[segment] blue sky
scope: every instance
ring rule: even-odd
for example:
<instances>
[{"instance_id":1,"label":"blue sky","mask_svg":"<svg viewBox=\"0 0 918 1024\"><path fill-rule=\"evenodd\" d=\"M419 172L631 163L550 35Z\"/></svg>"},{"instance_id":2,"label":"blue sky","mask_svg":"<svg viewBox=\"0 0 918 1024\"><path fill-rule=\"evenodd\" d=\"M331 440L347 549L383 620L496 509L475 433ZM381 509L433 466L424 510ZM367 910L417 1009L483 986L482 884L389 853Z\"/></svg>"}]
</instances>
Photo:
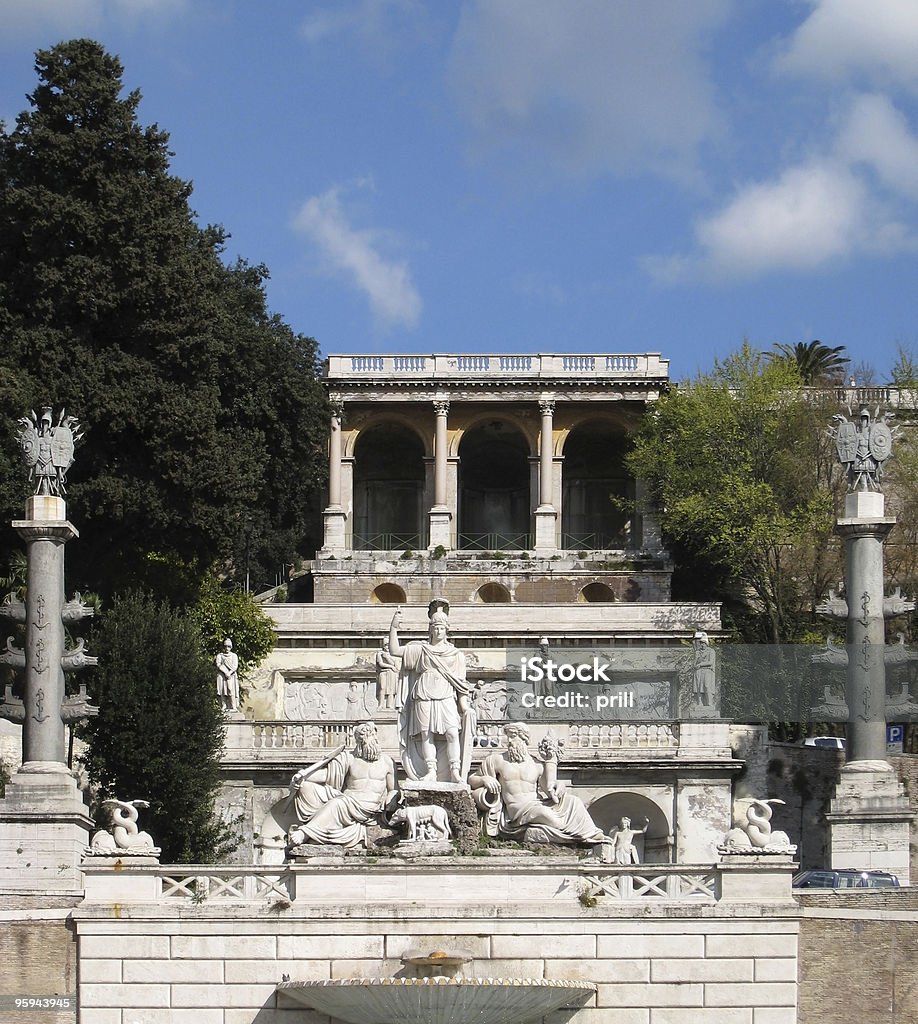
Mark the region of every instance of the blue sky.
<instances>
[{"instance_id":1,"label":"blue sky","mask_svg":"<svg viewBox=\"0 0 918 1024\"><path fill-rule=\"evenodd\" d=\"M269 265L271 306L297 330L317 337L324 352L663 352L676 379L690 376L748 340L759 347L819 339L874 367L878 381L886 380L900 344L918 354L918 3L914 0L305 0L0 0L0 118L12 123L34 85L33 52L65 38L90 35L123 59L126 86L142 90L141 119L170 131L174 172L194 182L192 204L203 222L220 222L231 234L228 253Z\"/></svg>"}]
</instances>

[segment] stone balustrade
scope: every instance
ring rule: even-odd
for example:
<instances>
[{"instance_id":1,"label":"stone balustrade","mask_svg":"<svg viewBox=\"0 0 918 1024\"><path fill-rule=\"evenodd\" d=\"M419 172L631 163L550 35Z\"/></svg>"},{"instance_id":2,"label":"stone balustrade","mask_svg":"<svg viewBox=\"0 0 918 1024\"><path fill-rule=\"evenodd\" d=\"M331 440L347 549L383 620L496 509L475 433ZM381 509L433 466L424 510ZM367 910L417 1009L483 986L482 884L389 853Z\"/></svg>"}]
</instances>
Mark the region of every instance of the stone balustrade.
<instances>
[{"instance_id":1,"label":"stone balustrade","mask_svg":"<svg viewBox=\"0 0 918 1024\"><path fill-rule=\"evenodd\" d=\"M557 901L559 892L572 902L590 908L604 901L679 902L698 904L750 900L791 901L792 858L776 855L733 857L714 864L650 864L623 866L602 863L600 846L593 857L581 858L562 853L549 857L521 854L511 856L489 851L486 856L404 859L397 856L328 856L325 847L315 861L288 865L234 866L133 864L129 862L84 863L86 902L175 905L258 904L340 902L344 892L349 901L373 898L377 902L425 902L442 906L455 903ZM443 872L449 872L450 886L442 886Z\"/></svg>"},{"instance_id":2,"label":"stone balustrade","mask_svg":"<svg viewBox=\"0 0 918 1024\"><path fill-rule=\"evenodd\" d=\"M336 380L403 378L459 381L471 378L501 379L506 378L539 380L588 378L598 380L668 379L670 362L656 353L626 354L622 353L586 354L485 354L374 355L362 354L332 356L328 357L326 377Z\"/></svg>"},{"instance_id":3,"label":"stone balustrade","mask_svg":"<svg viewBox=\"0 0 918 1024\"><path fill-rule=\"evenodd\" d=\"M226 724L222 759L226 764L252 760L285 764L291 760L302 763L325 756L331 750L341 745L352 746L354 722L333 722L326 720L307 721L274 721L230 722ZM536 737L549 730L563 742L569 760L589 752L590 760L607 757L612 760L639 755L678 751L685 725L676 722L561 723L530 723ZM502 721L479 721L473 758L477 761L502 745ZM710 746L710 752L728 756L729 739L725 732L726 726L722 725L717 736L706 737L699 743L691 728L684 739L693 746ZM396 757L398 749L398 738L396 721L377 721L380 743L383 750ZM712 724L706 723L702 727L707 734L712 731Z\"/></svg>"}]
</instances>

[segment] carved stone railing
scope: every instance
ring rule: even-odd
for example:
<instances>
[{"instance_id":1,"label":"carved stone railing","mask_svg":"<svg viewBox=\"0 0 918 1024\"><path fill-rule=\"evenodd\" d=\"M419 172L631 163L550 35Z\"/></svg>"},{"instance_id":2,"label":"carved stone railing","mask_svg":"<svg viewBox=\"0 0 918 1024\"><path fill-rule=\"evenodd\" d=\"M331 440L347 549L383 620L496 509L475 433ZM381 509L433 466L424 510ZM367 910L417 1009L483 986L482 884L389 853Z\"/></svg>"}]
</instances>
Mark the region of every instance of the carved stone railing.
<instances>
[{"instance_id":1,"label":"carved stone railing","mask_svg":"<svg viewBox=\"0 0 918 1024\"><path fill-rule=\"evenodd\" d=\"M754 856L701 864L650 864L622 866L601 863L598 854L583 860L561 852L555 856L507 857L495 851L492 856L419 858L342 856L289 865L239 866L179 865L134 865L128 861L104 864L83 863L86 902L103 904L219 907L228 904L258 904L281 910L301 899L311 905L359 903L385 892L387 902L417 904L492 904L499 892L501 902L536 902L541 905L578 901L584 908L631 902L654 906L666 903L711 904L722 902L785 903L792 906L791 877L795 866L791 856Z\"/></svg>"},{"instance_id":2,"label":"carved stone railing","mask_svg":"<svg viewBox=\"0 0 918 1024\"><path fill-rule=\"evenodd\" d=\"M288 722L268 721L266 722L254 722L250 724L251 738L250 750L261 750L333 748L345 743L349 745L353 742L353 728L356 723L323 721L313 722Z\"/></svg>"},{"instance_id":3,"label":"carved stone railing","mask_svg":"<svg viewBox=\"0 0 918 1024\"><path fill-rule=\"evenodd\" d=\"M224 760L233 762L255 756L255 760L304 760L344 744L352 746L355 722L315 720L311 721L264 721L229 723L225 726ZM597 754L634 753L640 751L672 751L680 746L681 726L676 722L599 722L591 721L579 723L530 723L537 731L548 730L564 742L566 751L571 755L589 750ZM503 746L502 731L504 720L482 720L478 723L475 746L483 755ZM398 749L397 725L394 719L377 722L380 744L383 750L395 756Z\"/></svg>"},{"instance_id":4,"label":"carved stone railing","mask_svg":"<svg viewBox=\"0 0 918 1024\"><path fill-rule=\"evenodd\" d=\"M328 358L327 377L331 379L368 379L403 378L458 380L473 378L498 379L505 377L541 379L669 379L669 362L655 353L551 354L470 353L418 355L399 354L387 355L336 355Z\"/></svg>"},{"instance_id":5,"label":"carved stone railing","mask_svg":"<svg viewBox=\"0 0 918 1024\"><path fill-rule=\"evenodd\" d=\"M270 900L291 900L294 894L292 874L283 868L240 867L233 869L201 867L190 869L164 866L155 876L159 899L166 901L183 900L196 904L206 901L243 902Z\"/></svg>"},{"instance_id":6,"label":"carved stone railing","mask_svg":"<svg viewBox=\"0 0 918 1024\"><path fill-rule=\"evenodd\" d=\"M716 865L700 868L694 866L689 869L676 865L659 865L650 864L631 867L617 867L585 874L580 879L580 899L588 905L593 900L603 897L619 900L657 899L672 900L696 900L706 902L716 902L720 895L720 876Z\"/></svg>"},{"instance_id":7,"label":"carved stone railing","mask_svg":"<svg viewBox=\"0 0 918 1024\"><path fill-rule=\"evenodd\" d=\"M566 746L570 749L596 748L603 749L628 748L676 748L679 744L679 723L594 723L572 724L568 727Z\"/></svg>"}]
</instances>

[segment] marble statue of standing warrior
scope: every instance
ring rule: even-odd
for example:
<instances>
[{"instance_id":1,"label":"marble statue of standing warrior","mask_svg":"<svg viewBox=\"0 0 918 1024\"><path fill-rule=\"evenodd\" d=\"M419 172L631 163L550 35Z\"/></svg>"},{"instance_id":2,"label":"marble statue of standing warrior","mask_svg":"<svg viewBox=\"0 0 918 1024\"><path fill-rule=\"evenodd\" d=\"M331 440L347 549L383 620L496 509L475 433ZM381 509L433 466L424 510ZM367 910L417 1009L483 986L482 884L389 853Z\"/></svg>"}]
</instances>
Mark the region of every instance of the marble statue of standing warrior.
<instances>
[{"instance_id":1,"label":"marble statue of standing warrior","mask_svg":"<svg viewBox=\"0 0 918 1024\"><path fill-rule=\"evenodd\" d=\"M74 460L74 449L83 437L75 417L65 415L65 410L61 411L57 424L53 425L52 409L45 406L39 419L33 410L30 417L19 418L20 429L17 435L24 460L30 471L30 478L35 484L34 494L61 497L65 495L66 474Z\"/></svg>"},{"instance_id":2,"label":"marble statue of standing warrior","mask_svg":"<svg viewBox=\"0 0 918 1024\"><path fill-rule=\"evenodd\" d=\"M402 618L397 609L390 626L389 651L392 656L401 659L399 727L403 767L409 779L458 783L464 781L470 766L472 740L475 734L476 720L470 697L473 688L466 678L466 665L464 654L448 641L448 602L436 598L428 607L429 630L427 640L401 643L397 634Z\"/></svg>"},{"instance_id":3,"label":"marble statue of standing warrior","mask_svg":"<svg viewBox=\"0 0 918 1024\"><path fill-rule=\"evenodd\" d=\"M834 437L839 461L846 467L850 491L882 491L881 481L883 466L892 453L893 434L888 422L888 413L881 416L878 408L873 419L867 407L862 406L857 421L849 420L842 414L833 415L836 426L828 432Z\"/></svg>"}]
</instances>

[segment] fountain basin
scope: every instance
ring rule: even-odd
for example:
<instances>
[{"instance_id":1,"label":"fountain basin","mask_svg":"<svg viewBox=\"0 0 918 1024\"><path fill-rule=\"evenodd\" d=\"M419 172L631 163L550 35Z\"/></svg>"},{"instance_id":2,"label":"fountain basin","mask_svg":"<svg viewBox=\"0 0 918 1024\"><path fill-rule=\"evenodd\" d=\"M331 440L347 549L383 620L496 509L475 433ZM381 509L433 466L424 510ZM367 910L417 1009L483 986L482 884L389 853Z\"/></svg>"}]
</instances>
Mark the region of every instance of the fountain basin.
<instances>
[{"instance_id":1,"label":"fountain basin","mask_svg":"<svg viewBox=\"0 0 918 1024\"><path fill-rule=\"evenodd\" d=\"M525 1024L561 1007L582 1005L596 990L596 985L587 982L543 979L440 977L427 978L368 978L307 982L282 982L276 989L306 1006L351 1024L469 1024Z\"/></svg>"}]
</instances>

